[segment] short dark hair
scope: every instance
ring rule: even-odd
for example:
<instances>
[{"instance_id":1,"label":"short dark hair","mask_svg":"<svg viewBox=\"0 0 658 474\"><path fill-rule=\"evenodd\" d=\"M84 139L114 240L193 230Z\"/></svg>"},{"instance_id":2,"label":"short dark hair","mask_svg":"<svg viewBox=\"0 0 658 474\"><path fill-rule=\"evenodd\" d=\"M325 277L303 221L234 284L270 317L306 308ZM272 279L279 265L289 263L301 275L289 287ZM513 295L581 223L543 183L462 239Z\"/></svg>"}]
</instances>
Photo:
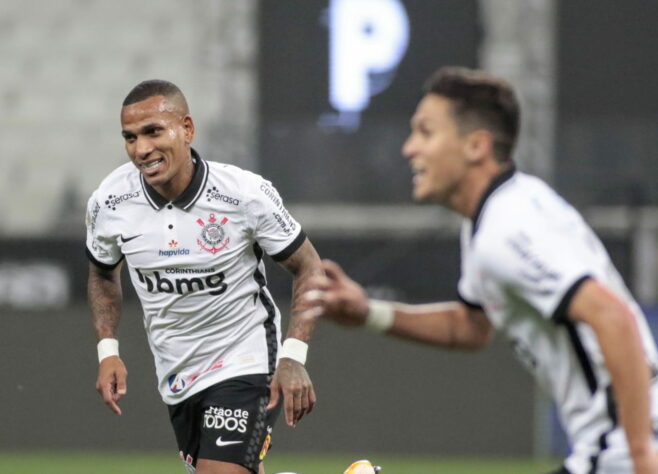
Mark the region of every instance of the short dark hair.
<instances>
[{"instance_id":1,"label":"short dark hair","mask_svg":"<svg viewBox=\"0 0 658 474\"><path fill-rule=\"evenodd\" d=\"M174 84L165 80L154 79L142 81L131 90L123 101L122 106L125 106L140 102L154 96L172 97L177 96L184 98L182 91Z\"/></svg>"},{"instance_id":2,"label":"short dark hair","mask_svg":"<svg viewBox=\"0 0 658 474\"><path fill-rule=\"evenodd\" d=\"M439 68L426 82L423 89L424 94L437 94L451 100L454 117L460 131L472 131L478 128L484 128L492 132L494 139L494 154L498 162L510 162L519 131L520 115L520 108L512 86L507 82L482 71L460 67L451 66Z\"/></svg>"}]
</instances>

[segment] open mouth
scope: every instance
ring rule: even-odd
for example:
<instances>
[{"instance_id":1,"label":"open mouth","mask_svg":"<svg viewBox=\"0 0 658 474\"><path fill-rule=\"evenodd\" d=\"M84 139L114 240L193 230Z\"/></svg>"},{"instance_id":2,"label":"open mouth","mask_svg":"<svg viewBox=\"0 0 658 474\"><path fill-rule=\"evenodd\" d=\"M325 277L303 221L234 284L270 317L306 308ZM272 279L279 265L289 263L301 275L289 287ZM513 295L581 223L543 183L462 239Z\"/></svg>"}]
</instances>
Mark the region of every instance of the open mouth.
<instances>
[{"instance_id":1,"label":"open mouth","mask_svg":"<svg viewBox=\"0 0 658 474\"><path fill-rule=\"evenodd\" d=\"M161 157L160 159L150 162L141 164L140 166L142 170L147 171L151 171L157 168L164 161Z\"/></svg>"},{"instance_id":2,"label":"open mouth","mask_svg":"<svg viewBox=\"0 0 658 474\"><path fill-rule=\"evenodd\" d=\"M424 174L425 170L421 167L417 165L412 165L411 168L412 175L415 177L420 175Z\"/></svg>"}]
</instances>

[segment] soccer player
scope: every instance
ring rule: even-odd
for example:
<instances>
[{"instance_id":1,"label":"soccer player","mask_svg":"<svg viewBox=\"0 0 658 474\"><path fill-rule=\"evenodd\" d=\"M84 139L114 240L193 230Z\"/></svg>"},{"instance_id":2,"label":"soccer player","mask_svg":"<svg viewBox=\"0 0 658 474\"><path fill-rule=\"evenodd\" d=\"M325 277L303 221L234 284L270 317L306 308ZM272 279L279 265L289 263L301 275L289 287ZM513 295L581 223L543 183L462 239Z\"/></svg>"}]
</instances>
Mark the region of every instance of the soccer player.
<instances>
[{"instance_id":1,"label":"soccer player","mask_svg":"<svg viewBox=\"0 0 658 474\"><path fill-rule=\"evenodd\" d=\"M88 297L98 344L99 368L96 388L110 409L120 415L119 401L126 393L126 369L118 351L118 328L122 301L120 273L124 260L143 309L144 324L155 362L160 394L168 407L181 456L189 471L201 474L265 473L261 462L270 445L272 428L282 403L287 424L294 427L313 407L317 398L304 365L314 322L299 318L302 291L309 289L309 277L322 273L320 259L298 222L287 212L275 187L262 177L231 165L205 161L191 146L196 131L185 97L176 85L166 81L152 80L139 83L125 98L121 112L122 134L130 161L109 174L88 201L86 249L89 259ZM281 316L266 286L263 256L267 254L293 274L293 302L286 340L281 347Z\"/></svg>"},{"instance_id":2,"label":"soccer player","mask_svg":"<svg viewBox=\"0 0 658 474\"><path fill-rule=\"evenodd\" d=\"M453 349L480 349L489 342L495 329L502 332L510 341L517 355L555 402L573 449L558 473L658 474L658 460L652 428L658 420L657 351L642 312L623 283L602 244L577 211L540 179L516 170L511 157L519 125L519 105L510 84L480 71L446 66L431 76L411 121L411 132L402 149L413 172L413 199L447 206L464 217L461 233L461 275L458 286L459 301L417 305L369 300L361 286L349 278L335 262L323 261L326 274L315 281L319 289L309 291L304 297L315 306L306 315L327 318L346 325L364 325L397 337Z\"/></svg>"}]
</instances>

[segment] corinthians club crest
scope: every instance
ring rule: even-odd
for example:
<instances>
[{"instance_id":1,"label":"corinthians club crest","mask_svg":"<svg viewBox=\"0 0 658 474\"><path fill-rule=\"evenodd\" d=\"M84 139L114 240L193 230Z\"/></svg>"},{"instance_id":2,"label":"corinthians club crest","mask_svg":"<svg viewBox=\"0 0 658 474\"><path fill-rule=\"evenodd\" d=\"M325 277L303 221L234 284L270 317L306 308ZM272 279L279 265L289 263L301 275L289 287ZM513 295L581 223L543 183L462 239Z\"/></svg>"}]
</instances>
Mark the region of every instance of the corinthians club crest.
<instances>
[{"instance_id":1,"label":"corinthians club crest","mask_svg":"<svg viewBox=\"0 0 658 474\"><path fill-rule=\"evenodd\" d=\"M223 217L221 221L218 223L214 213L210 213L207 224L200 218L196 221L202 228L200 237L197 242L203 250L209 252L213 255L225 249L228 245L230 241L230 237L226 237L226 233L223 227L229 220L227 217Z\"/></svg>"}]
</instances>

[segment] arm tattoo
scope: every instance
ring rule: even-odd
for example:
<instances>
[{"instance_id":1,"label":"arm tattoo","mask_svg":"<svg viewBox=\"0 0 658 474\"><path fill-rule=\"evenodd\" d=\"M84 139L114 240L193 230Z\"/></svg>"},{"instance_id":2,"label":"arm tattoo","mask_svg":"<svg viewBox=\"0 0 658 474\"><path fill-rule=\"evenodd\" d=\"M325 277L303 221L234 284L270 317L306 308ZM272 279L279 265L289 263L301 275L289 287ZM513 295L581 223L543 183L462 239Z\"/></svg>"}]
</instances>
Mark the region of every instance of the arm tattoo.
<instances>
[{"instance_id":1,"label":"arm tattoo","mask_svg":"<svg viewBox=\"0 0 658 474\"><path fill-rule=\"evenodd\" d=\"M122 307L122 294L120 280L120 266L110 271L103 270L90 264L88 286L88 300L92 315L92 324L98 340L105 338L116 338Z\"/></svg>"},{"instance_id":2,"label":"arm tattoo","mask_svg":"<svg viewBox=\"0 0 658 474\"><path fill-rule=\"evenodd\" d=\"M293 275L291 313L288 327L287 336L296 338L306 342L310 340L315 325L315 321L301 319L297 316L308 306L302 300L302 295L310 289L308 281L310 277L323 274L320 259L310 241L306 240L302 245L295 253L282 263Z\"/></svg>"}]
</instances>

